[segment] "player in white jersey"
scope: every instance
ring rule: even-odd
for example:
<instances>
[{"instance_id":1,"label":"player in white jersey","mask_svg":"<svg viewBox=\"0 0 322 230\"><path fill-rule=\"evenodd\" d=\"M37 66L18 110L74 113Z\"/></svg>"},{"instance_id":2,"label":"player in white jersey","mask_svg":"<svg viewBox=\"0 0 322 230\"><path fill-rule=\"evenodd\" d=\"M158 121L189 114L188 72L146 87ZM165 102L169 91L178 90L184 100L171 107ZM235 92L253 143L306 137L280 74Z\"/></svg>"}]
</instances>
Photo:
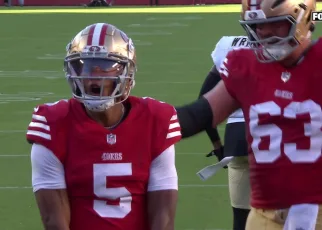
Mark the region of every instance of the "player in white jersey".
<instances>
[{"instance_id":1,"label":"player in white jersey","mask_svg":"<svg viewBox=\"0 0 322 230\"><path fill-rule=\"evenodd\" d=\"M207 156L207 157L216 155L219 161L225 156L234 156L233 160L228 165L229 190L231 203L233 210L233 230L244 230L245 228L247 217L250 210L250 194L249 171L247 152L247 145L245 131L245 123L243 112L239 109L229 116L226 126L224 148L221 144L220 138L216 128L208 127L206 131L214 147L214 149ZM219 69L227 54L231 49L239 47L245 47L249 46L247 36L223 36L218 42L211 55L214 62L214 66L206 78L200 91L199 97L200 97L212 89L221 79L219 73Z\"/></svg>"}]
</instances>

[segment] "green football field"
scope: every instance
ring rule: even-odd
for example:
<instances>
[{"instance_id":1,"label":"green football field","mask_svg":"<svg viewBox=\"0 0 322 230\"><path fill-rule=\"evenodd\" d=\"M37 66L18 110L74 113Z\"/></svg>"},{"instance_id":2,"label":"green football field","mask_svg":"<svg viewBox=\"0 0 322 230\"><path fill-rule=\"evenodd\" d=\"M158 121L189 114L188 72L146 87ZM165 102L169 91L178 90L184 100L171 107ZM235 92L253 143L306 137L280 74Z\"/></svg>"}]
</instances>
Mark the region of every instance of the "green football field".
<instances>
[{"instance_id":1,"label":"green football field","mask_svg":"<svg viewBox=\"0 0 322 230\"><path fill-rule=\"evenodd\" d=\"M239 13L204 13L208 11L224 11L225 7L193 7L197 12L187 14L181 12L176 8L167 8L171 13L132 13L135 8L131 8L132 12L123 13L117 8L105 11L88 9L89 14L84 14L84 9L80 8L83 12L76 13L69 8L60 8L60 10L66 9L70 12L31 14L23 10L36 8L11 8L18 11L0 7L0 20L1 24L0 39L0 196L0 230L42 230L40 219L31 188L30 161L29 154L30 148L25 139L26 128L30 122L32 110L37 104L69 98L71 94L63 73L63 60L67 43L85 26L97 22L107 22L116 25L127 33L134 40L138 57L138 72L136 76L136 87L132 94L139 96L148 96L174 104L179 105L196 99L200 87L212 64L210 54L219 38L224 35L240 35L244 32L238 23ZM176 161L179 175L179 201L176 222L176 230L222 230L232 229L231 207L229 202L226 170L222 170L219 174L205 182L200 181L196 174L198 170L207 165L216 162L216 159L209 159L204 156L212 149L206 136L202 134L184 141L178 144ZM228 6L226 10L238 12L239 8ZM223 125L220 129L222 135L224 130ZM316 34L322 31L319 29Z\"/></svg>"}]
</instances>

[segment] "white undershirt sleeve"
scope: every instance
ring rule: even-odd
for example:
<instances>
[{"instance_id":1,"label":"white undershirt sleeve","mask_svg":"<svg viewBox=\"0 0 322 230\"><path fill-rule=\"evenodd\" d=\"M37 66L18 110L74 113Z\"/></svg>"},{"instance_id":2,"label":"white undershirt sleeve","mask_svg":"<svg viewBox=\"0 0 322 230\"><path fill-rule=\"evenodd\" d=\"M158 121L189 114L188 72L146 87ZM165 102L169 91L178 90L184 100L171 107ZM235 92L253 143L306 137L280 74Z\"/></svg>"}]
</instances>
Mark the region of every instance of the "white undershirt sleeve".
<instances>
[{"instance_id":1,"label":"white undershirt sleeve","mask_svg":"<svg viewBox=\"0 0 322 230\"><path fill-rule=\"evenodd\" d=\"M64 168L63 165L59 160L54 154L53 152L44 146L39 144L32 144L31 154L32 176L32 181L33 193L41 189L65 189L66 187Z\"/></svg>"},{"instance_id":2,"label":"white undershirt sleeve","mask_svg":"<svg viewBox=\"0 0 322 230\"><path fill-rule=\"evenodd\" d=\"M148 190L149 192L153 191L166 190L178 190L178 178L176 169L175 164L175 149L174 144L167 149L161 153L158 157L153 160L150 167L150 175L148 185Z\"/></svg>"}]
</instances>

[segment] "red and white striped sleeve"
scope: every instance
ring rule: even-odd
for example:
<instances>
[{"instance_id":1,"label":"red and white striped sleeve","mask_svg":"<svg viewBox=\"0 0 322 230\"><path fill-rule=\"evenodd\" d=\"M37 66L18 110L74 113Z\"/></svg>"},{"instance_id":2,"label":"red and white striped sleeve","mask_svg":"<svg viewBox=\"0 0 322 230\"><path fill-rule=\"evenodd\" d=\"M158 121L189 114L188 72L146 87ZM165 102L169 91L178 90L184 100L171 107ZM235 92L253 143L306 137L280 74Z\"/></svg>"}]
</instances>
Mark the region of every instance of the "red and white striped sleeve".
<instances>
[{"instance_id":1,"label":"red and white striped sleeve","mask_svg":"<svg viewBox=\"0 0 322 230\"><path fill-rule=\"evenodd\" d=\"M29 125L28 127L27 134L27 139L31 141L32 142L39 142L46 141L46 142L51 140L51 132L50 134L51 129L49 125L45 116L36 114L32 114L32 120ZM39 106L37 109L39 110Z\"/></svg>"},{"instance_id":2,"label":"red and white striped sleeve","mask_svg":"<svg viewBox=\"0 0 322 230\"><path fill-rule=\"evenodd\" d=\"M51 151L55 154L57 158L63 161L64 152L66 148L65 149L66 139L66 126L64 125L64 121L61 107L42 105L35 108L32 115L32 119L28 126L26 137L27 141L32 144L36 143L45 147Z\"/></svg>"},{"instance_id":3,"label":"red and white striped sleeve","mask_svg":"<svg viewBox=\"0 0 322 230\"><path fill-rule=\"evenodd\" d=\"M181 137L181 128L178 119L176 111L172 106L173 110L173 114L170 119L169 124L169 126L166 138L168 140L165 142L169 143L173 143L167 146L167 148L172 145L179 141L180 141Z\"/></svg>"},{"instance_id":4,"label":"red and white striped sleeve","mask_svg":"<svg viewBox=\"0 0 322 230\"><path fill-rule=\"evenodd\" d=\"M174 145L181 140L181 128L178 120L177 113L174 107L171 105L164 103L163 103L155 110L155 114L157 111L156 118L156 123L155 127L156 127L155 143L155 151L154 156L153 158L157 157L163 152L171 146Z\"/></svg>"}]
</instances>

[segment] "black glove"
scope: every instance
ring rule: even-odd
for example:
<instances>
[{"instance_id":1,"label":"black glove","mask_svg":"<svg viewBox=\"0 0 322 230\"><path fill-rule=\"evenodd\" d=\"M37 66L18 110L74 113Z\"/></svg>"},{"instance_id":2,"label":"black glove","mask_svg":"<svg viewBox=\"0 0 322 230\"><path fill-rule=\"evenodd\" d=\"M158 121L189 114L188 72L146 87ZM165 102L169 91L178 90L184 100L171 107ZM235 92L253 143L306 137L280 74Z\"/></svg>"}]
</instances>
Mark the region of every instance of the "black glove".
<instances>
[{"instance_id":1,"label":"black glove","mask_svg":"<svg viewBox=\"0 0 322 230\"><path fill-rule=\"evenodd\" d=\"M220 161L224 158L224 146L223 146L218 149L213 150L205 156L207 157L216 156L219 162ZM226 166L222 167L225 168L229 168Z\"/></svg>"}]
</instances>

